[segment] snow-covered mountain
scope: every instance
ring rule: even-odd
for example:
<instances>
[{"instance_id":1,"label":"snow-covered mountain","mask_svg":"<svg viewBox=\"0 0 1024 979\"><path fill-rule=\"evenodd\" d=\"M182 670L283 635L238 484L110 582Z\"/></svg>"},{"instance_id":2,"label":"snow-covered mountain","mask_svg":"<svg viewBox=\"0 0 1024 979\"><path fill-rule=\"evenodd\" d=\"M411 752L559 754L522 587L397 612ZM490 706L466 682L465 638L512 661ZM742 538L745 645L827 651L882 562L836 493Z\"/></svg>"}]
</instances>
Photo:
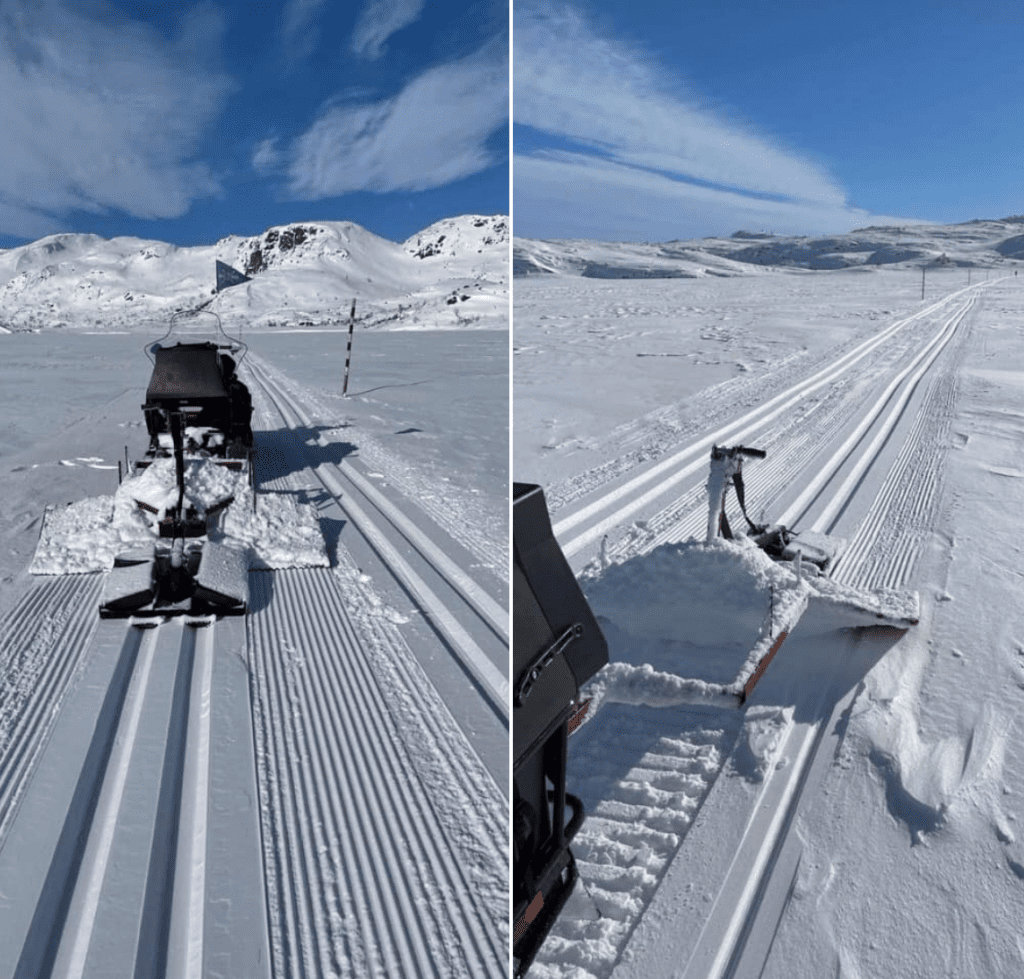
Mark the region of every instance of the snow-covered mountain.
<instances>
[{"instance_id":1,"label":"snow-covered mountain","mask_svg":"<svg viewBox=\"0 0 1024 979\"><path fill-rule=\"evenodd\" d=\"M58 327L85 327L102 330L150 329L175 311L205 304L221 316L225 327L324 326L345 324L352 299L358 299L357 315L363 328L506 328L508 323L508 258L509 224L506 216L465 215L441 220L401 243L390 242L351 222L307 222L274 227L255 237L228 236L213 245L188 247L130 237L108 239L86 234L55 234L24 246L0 251L0 329L12 331ZM217 259L250 276L251 281L215 293L215 263Z\"/></svg>"},{"instance_id":2,"label":"snow-covered mountain","mask_svg":"<svg viewBox=\"0 0 1024 979\"><path fill-rule=\"evenodd\" d=\"M890 267L921 267L1004 268L1024 260L1024 216L1016 215L996 220L979 220L953 225L872 226L841 235L813 237L785 237L759 232L738 231L730 237L648 244L581 241L543 241L516 238L513 243L513 274L518 275L557 273L596 278L692 278L754 274L766 268L789 268L813 270Z\"/></svg>"}]
</instances>

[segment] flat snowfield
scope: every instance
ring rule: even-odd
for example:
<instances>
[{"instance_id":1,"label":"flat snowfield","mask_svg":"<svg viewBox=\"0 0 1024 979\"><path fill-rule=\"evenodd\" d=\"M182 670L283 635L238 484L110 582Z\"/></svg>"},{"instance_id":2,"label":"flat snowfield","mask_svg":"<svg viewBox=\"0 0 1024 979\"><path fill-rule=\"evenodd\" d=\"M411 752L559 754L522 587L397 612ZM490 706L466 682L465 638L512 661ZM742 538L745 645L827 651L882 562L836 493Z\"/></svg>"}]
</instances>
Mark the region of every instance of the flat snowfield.
<instances>
[{"instance_id":1,"label":"flat snowfield","mask_svg":"<svg viewBox=\"0 0 1024 979\"><path fill-rule=\"evenodd\" d=\"M129 620L98 618L103 573L28 575L46 508L114 494L120 461L142 459L148 443L141 407L151 372L140 335L88 335L67 331L1 336L6 417L0 440L0 976L219 975L239 978L428 976L502 979L508 958L508 331L356 333L347 398L342 395L347 336L342 330L247 334L250 351L238 370L253 400L255 508L240 514L232 502L220 524L274 527L274 514L312 511L325 560L288 565L297 551L260 539L269 561L250 565L246 616Z\"/></svg>"},{"instance_id":2,"label":"flat snowfield","mask_svg":"<svg viewBox=\"0 0 1024 979\"><path fill-rule=\"evenodd\" d=\"M555 274L520 277L514 283L514 479L544 484L555 532L609 638L611 663L588 687L597 709L571 739L568 790L582 796L588 816L573 846L583 883L539 954L530 979L702 979L726 977L953 975L972 978L1024 974L1019 923L1024 912L1024 734L1024 551L1019 543L1024 479L1024 279L997 270L929 272L923 302L919 270L761 271L733 278L607 280ZM810 587L790 570L770 571L739 544L705 545L710 445L755 445L769 454L744 463L747 508L752 519L826 533L846 543L830 577ZM722 700L730 679L744 679L749 650L782 644L744 705ZM731 492L725 509L734 530L746 525Z\"/></svg>"}]
</instances>

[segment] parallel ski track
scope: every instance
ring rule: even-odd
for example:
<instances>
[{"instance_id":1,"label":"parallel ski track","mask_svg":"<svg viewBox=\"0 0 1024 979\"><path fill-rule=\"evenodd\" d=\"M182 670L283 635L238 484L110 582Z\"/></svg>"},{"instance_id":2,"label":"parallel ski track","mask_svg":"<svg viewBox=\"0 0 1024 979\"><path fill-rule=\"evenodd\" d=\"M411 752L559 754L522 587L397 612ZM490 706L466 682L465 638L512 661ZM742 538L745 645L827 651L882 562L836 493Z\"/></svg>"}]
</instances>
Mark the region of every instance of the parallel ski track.
<instances>
[{"instance_id":1,"label":"parallel ski track","mask_svg":"<svg viewBox=\"0 0 1024 979\"><path fill-rule=\"evenodd\" d=\"M846 502L861 487L862 478L905 414L911 395L924 383L925 396L894 460L836 573L837 580L863 587L901 587L909 579L941 490L942 457L955 404L958 372L971 332L961 326L982 288L962 291L930 308L933 313L949 303L953 308L890 385L866 412L863 422L825 462L816 462L816 485L790 505L782 521L790 524L813 509L816 529L833 530ZM719 892L744 897L733 910L727 946L717 949L712 968L715 979L739 975L736 970L760 907L758 898L800 805L800 788L815 759L825 721L809 725L791 750L796 760L781 778L780 810L758 811L754 837L764 836L756 869L734 863ZM652 843L667 827L649 821L644 805L629 804L630 796L640 791L640 801L660 794L660 785L635 786L636 771L602 794L607 802L597 808L602 818L590 833L607 838L601 867L582 863L583 875L603 912L601 895L609 883L620 880L640 903L625 915L631 927L614 942L621 951L648 899L643 896L655 879L639 889L634 850L641 840L653 854ZM841 396L815 404L799 421L800 431L782 423L758 435L758 444L768 448L772 466L762 465L755 478L746 479L751 499L774 499L825 443L851 420L850 400ZM646 552L662 542L701 534L706 520L705 488L698 484L605 552L616 558ZM584 948L588 925L570 921L556 930L556 938L538 958L544 976L562 976L567 965L593 969ZM618 836L607 815L624 810L626 839L632 844L609 862L607 845ZM852 459L854 468L838 488L830 477ZM646 755L639 767L660 770L663 766L648 765ZM756 421L736 436L743 439ZM607 966L597 966L596 973L606 975ZM718 774L708 770L708 786Z\"/></svg>"},{"instance_id":2,"label":"parallel ski track","mask_svg":"<svg viewBox=\"0 0 1024 979\"><path fill-rule=\"evenodd\" d=\"M963 298L962 292L954 295L963 299L944 319L939 330L930 329L927 342L917 350L910 364L902 368L884 395L876 400L868 414L850 393L854 377L841 377L820 401L799 407L791 416L775 419L776 410L765 413L773 423L768 427L753 413L748 413L744 429L729 436L732 440L756 439L758 446L768 449L768 459L748 467L745 477L749 497L769 509L793 482L794 475L815 459L816 471L814 483L819 491L842 464L859 455L861 467L869 466L888 435L902 416L902 410L893 411L890 406L908 397L936 359L957 334L958 324L975 300L974 292ZM702 484L693 485L638 527L634 527L607 549L607 556L618 559L651 550L660 544L702 536L706 520L706 492ZM824 459L814 457L823 446L833 442L841 430L861 415L861 424L842 446ZM793 526L815 501L811 491L781 516L774 515L774 520ZM580 548L595 536L590 531L570 542L568 550ZM688 476L707 463L703 457L681 470ZM832 509L839 510L855 487L847 485L844 500L833 500ZM872 432L876 437L870 446L864 446ZM644 495L654 497L657 487ZM708 437L696 444L702 449ZM610 525L610 517L598 526ZM877 421L888 410L884 422ZM631 503L625 509L636 509Z\"/></svg>"},{"instance_id":3,"label":"parallel ski track","mask_svg":"<svg viewBox=\"0 0 1024 979\"><path fill-rule=\"evenodd\" d=\"M882 486L833 575L840 582L864 588L900 588L909 580L931 526L931 517L937 508L942 486L943 461L955 408L959 379L959 367L964 358L971 331L963 329L941 374L930 382L927 394L918 411L914 424Z\"/></svg>"},{"instance_id":4,"label":"parallel ski track","mask_svg":"<svg viewBox=\"0 0 1024 979\"><path fill-rule=\"evenodd\" d=\"M101 636L110 657L111 678L50 868L15 975L69 979L105 974L162 976L175 979L199 979L203 974L206 850L211 743L210 732L211 677L217 641L215 625L198 626L157 620L144 626L105 622ZM88 588L87 615L95 622L98 588ZM137 827L148 826L147 845L140 853ZM140 794L148 800L140 810Z\"/></svg>"},{"instance_id":5,"label":"parallel ski track","mask_svg":"<svg viewBox=\"0 0 1024 979\"><path fill-rule=\"evenodd\" d=\"M491 533L476 520L466 519L462 508L452 506L450 485L442 487L404 464L374 439L369 438L360 444L360 454L409 500L451 538L467 549L479 562L507 584L508 578L508 540L497 533ZM245 362L247 368L255 367L262 379L272 381L278 391L288 396L293 403L303 403L324 418L330 418L333 408L309 389L301 389L285 374L266 361L249 355Z\"/></svg>"},{"instance_id":6,"label":"parallel ski track","mask_svg":"<svg viewBox=\"0 0 1024 979\"><path fill-rule=\"evenodd\" d=\"M503 798L471 756L449 758L451 767L439 777L435 767L454 735L426 690L416 705L421 732L406 730L399 701L417 697L424 680L410 656L402 657L395 647L370 650L351 619L334 573L324 569L252 574L254 612L250 619L257 743L275 977L289 977L504 977L508 937L502 888L506 886ZM486 890L478 861L489 852L495 862L494 887ZM430 738L436 742L433 773L414 756ZM398 669L398 693L381 686L381 671ZM440 808L453 798L462 804L458 827ZM476 857L467 861L466 846L476 836Z\"/></svg>"},{"instance_id":7,"label":"parallel ski track","mask_svg":"<svg viewBox=\"0 0 1024 979\"><path fill-rule=\"evenodd\" d=\"M0 848L16 812L20 799L47 742L58 713L91 644L97 621L96 610L102 585L102 575L65 575L37 583L16 607L5 616L0 631L0 803Z\"/></svg>"},{"instance_id":8,"label":"parallel ski track","mask_svg":"<svg viewBox=\"0 0 1024 979\"><path fill-rule=\"evenodd\" d=\"M509 716L508 678L493 663L462 623L467 614L482 621L498 640L507 646L509 634L508 611L481 588L434 543L363 479L346 467L324 463L312 471L407 591L413 596L429 619L435 623L462 664L478 683L492 708L505 721ZM270 379L259 365L249 364L250 373L289 428L313 429L312 422L299 404ZM389 541L398 534L420 554L436 575L450 586L464 601L460 608L450 608L436 594L436 586L416 572ZM343 487L349 481L376 508L374 513L365 513Z\"/></svg>"}]
</instances>

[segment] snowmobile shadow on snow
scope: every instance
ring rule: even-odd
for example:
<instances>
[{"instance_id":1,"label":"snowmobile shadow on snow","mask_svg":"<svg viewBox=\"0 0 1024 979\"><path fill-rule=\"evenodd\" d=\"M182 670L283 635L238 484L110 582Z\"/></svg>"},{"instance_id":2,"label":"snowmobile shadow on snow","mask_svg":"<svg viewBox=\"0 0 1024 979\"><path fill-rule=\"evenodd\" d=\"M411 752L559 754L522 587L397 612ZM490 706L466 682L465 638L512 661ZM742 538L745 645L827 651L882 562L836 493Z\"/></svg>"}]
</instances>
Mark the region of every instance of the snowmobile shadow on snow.
<instances>
[{"instance_id":1,"label":"snowmobile shadow on snow","mask_svg":"<svg viewBox=\"0 0 1024 979\"><path fill-rule=\"evenodd\" d=\"M337 556L337 550L341 533L347 521L320 516L320 528L330 562L332 567L337 567L338 563Z\"/></svg>"},{"instance_id":2,"label":"snowmobile shadow on snow","mask_svg":"<svg viewBox=\"0 0 1024 979\"><path fill-rule=\"evenodd\" d=\"M299 473L323 463L339 464L342 459L356 451L357 445L346 442L331 442L322 447L317 441L317 434L333 431L331 426L317 426L313 428L280 429L254 432L257 484L285 478L294 473ZM301 440L302 448L297 447L296 437Z\"/></svg>"}]
</instances>

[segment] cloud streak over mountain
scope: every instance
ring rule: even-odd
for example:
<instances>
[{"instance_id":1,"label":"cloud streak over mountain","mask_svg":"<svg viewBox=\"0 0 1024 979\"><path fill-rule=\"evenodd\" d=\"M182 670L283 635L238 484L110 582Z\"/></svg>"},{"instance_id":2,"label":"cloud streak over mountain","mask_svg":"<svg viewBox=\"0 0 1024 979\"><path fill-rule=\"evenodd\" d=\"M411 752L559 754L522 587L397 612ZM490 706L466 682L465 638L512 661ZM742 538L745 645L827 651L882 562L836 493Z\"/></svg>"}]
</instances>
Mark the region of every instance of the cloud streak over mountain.
<instances>
[{"instance_id":1,"label":"cloud streak over mountain","mask_svg":"<svg viewBox=\"0 0 1024 979\"><path fill-rule=\"evenodd\" d=\"M553 139L556 146L532 148L514 158L517 233L535 236L605 236L629 226L646 238L657 233L650 226L671 207L677 209L665 225L683 236L722 230L721 224L735 221L792 228L810 223L810 228L836 227L865 219L866 212L848 206L844 191L825 169L772 139L705 106L645 52L618 39L602 36L577 9L541 1L514 5L514 121L537 132L540 143Z\"/></svg>"}]
</instances>

